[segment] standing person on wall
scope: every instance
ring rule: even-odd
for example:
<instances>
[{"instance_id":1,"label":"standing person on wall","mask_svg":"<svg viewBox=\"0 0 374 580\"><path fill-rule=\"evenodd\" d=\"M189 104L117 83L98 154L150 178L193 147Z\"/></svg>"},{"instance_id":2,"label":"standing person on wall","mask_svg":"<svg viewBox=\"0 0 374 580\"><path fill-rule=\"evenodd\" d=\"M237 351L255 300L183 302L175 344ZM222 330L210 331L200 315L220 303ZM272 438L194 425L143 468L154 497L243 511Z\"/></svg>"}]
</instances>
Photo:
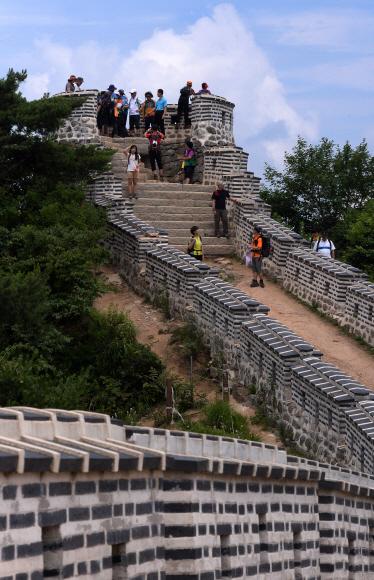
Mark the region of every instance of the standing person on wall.
<instances>
[{"instance_id":1,"label":"standing person on wall","mask_svg":"<svg viewBox=\"0 0 374 580\"><path fill-rule=\"evenodd\" d=\"M193 226L190 231L191 233L191 237L188 243L187 249L187 253L197 259L201 261L203 260L203 248L202 241L199 230L198 226Z\"/></svg>"},{"instance_id":2,"label":"standing person on wall","mask_svg":"<svg viewBox=\"0 0 374 580\"><path fill-rule=\"evenodd\" d=\"M185 142L186 148L183 157L181 158L184 175L184 179L183 182L188 184L193 182L192 180L197 162L196 150L195 150L192 142L187 138Z\"/></svg>"},{"instance_id":3,"label":"standing person on wall","mask_svg":"<svg viewBox=\"0 0 374 580\"><path fill-rule=\"evenodd\" d=\"M184 127L186 128L190 127L191 123L189 116L189 102L190 96L196 94L192 86L192 81L187 81L186 86L180 90L180 96L178 102L177 114L174 122L178 125L183 115L184 119Z\"/></svg>"},{"instance_id":4,"label":"standing person on wall","mask_svg":"<svg viewBox=\"0 0 374 580\"><path fill-rule=\"evenodd\" d=\"M264 288L264 283L262 275L262 255L263 241L261 228L255 226L251 244L252 263L253 277L250 287L260 287Z\"/></svg>"},{"instance_id":5,"label":"standing person on wall","mask_svg":"<svg viewBox=\"0 0 374 580\"><path fill-rule=\"evenodd\" d=\"M121 137L127 137L128 133L127 132L126 126L128 110L128 100L125 94L123 89L119 89L119 97L117 102L121 105L118 108L118 135Z\"/></svg>"},{"instance_id":6,"label":"standing person on wall","mask_svg":"<svg viewBox=\"0 0 374 580\"><path fill-rule=\"evenodd\" d=\"M332 241L328 237L327 233L324 231L318 239L314 244L314 251L320 254L335 259L335 247Z\"/></svg>"},{"instance_id":7,"label":"standing person on wall","mask_svg":"<svg viewBox=\"0 0 374 580\"><path fill-rule=\"evenodd\" d=\"M161 143L165 136L158 130L157 125L153 124L152 123L152 127L146 131L144 135L149 141L149 156L154 179L157 179L156 163L159 171L159 177L160 181L163 181L163 169L161 153Z\"/></svg>"},{"instance_id":8,"label":"standing person on wall","mask_svg":"<svg viewBox=\"0 0 374 580\"><path fill-rule=\"evenodd\" d=\"M75 91L75 85L74 83L76 82L77 78L75 75L70 75L67 81L65 88L65 92L67 93L71 93Z\"/></svg>"},{"instance_id":9,"label":"standing person on wall","mask_svg":"<svg viewBox=\"0 0 374 580\"><path fill-rule=\"evenodd\" d=\"M137 198L135 190L137 184L140 166L140 161L141 159L137 149L137 145L132 145L124 150L124 155L127 155L127 166L128 188L129 199Z\"/></svg>"},{"instance_id":10,"label":"standing person on wall","mask_svg":"<svg viewBox=\"0 0 374 580\"><path fill-rule=\"evenodd\" d=\"M141 110L144 120L144 126L147 131L154 122L155 112L156 105L153 99L153 94L148 90L145 94L145 100L142 105Z\"/></svg>"},{"instance_id":11,"label":"standing person on wall","mask_svg":"<svg viewBox=\"0 0 374 580\"><path fill-rule=\"evenodd\" d=\"M139 99L137 96L137 91L134 89L130 89L130 97L128 110L129 114L129 129L130 135L139 135L140 125L140 110L141 104Z\"/></svg>"},{"instance_id":12,"label":"standing person on wall","mask_svg":"<svg viewBox=\"0 0 374 580\"><path fill-rule=\"evenodd\" d=\"M212 197L212 207L214 214L215 237L221 237L219 232L220 226L220 221L222 221L223 231L223 236L229 239L228 224L227 212L226 205L226 200L230 198L229 192L224 189L224 185L221 181L217 185L217 189L213 192Z\"/></svg>"},{"instance_id":13,"label":"standing person on wall","mask_svg":"<svg viewBox=\"0 0 374 580\"><path fill-rule=\"evenodd\" d=\"M167 101L165 97L164 98L164 93L163 89L158 89L157 93L158 99L156 102L155 111L155 116L154 121L161 133L165 135L165 128L164 119L167 106Z\"/></svg>"}]
</instances>

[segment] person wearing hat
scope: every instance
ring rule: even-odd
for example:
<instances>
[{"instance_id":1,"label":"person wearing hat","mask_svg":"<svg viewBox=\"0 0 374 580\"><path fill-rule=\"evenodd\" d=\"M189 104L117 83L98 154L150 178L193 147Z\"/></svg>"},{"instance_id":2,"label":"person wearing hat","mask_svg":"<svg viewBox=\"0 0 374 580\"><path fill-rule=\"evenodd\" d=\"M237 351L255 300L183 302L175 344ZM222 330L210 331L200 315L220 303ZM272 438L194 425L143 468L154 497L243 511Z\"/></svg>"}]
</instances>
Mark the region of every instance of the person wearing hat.
<instances>
[{"instance_id":1,"label":"person wearing hat","mask_svg":"<svg viewBox=\"0 0 374 580\"><path fill-rule=\"evenodd\" d=\"M260 286L264 289L264 283L262 275L262 244L263 246L262 232L261 228L255 225L252 239L251 246L252 262L253 278L250 287L256 287Z\"/></svg>"},{"instance_id":2,"label":"person wearing hat","mask_svg":"<svg viewBox=\"0 0 374 580\"><path fill-rule=\"evenodd\" d=\"M155 109L156 105L153 99L153 94L148 90L145 94L145 100L141 107L141 111L143 116L144 122L144 127L146 131L150 128L154 120L155 113Z\"/></svg>"},{"instance_id":3,"label":"person wearing hat","mask_svg":"<svg viewBox=\"0 0 374 580\"><path fill-rule=\"evenodd\" d=\"M177 114L174 122L178 125L183 115L184 117L184 124L185 128L189 127L191 124L189 117L189 102L190 96L195 94L194 90L192 87L192 81L187 81L186 86L180 90L180 96L178 102Z\"/></svg>"},{"instance_id":4,"label":"person wearing hat","mask_svg":"<svg viewBox=\"0 0 374 580\"><path fill-rule=\"evenodd\" d=\"M71 93L75 91L75 84L74 84L77 80L76 76L74 75L70 75L67 81L65 88L65 92L67 93Z\"/></svg>"},{"instance_id":5,"label":"person wearing hat","mask_svg":"<svg viewBox=\"0 0 374 580\"><path fill-rule=\"evenodd\" d=\"M131 135L139 134L140 126L140 109L141 105L140 101L137 97L137 93L136 89L130 89L130 96L128 109L129 115L129 127Z\"/></svg>"}]
</instances>

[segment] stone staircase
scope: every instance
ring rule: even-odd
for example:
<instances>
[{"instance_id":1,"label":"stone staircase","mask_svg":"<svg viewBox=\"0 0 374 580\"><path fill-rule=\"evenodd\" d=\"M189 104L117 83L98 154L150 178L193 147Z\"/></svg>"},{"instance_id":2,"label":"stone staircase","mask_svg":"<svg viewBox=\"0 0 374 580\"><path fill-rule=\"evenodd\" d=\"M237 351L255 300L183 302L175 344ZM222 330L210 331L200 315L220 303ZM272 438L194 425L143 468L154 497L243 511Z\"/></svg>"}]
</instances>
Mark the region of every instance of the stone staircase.
<instances>
[{"instance_id":1,"label":"stone staircase","mask_svg":"<svg viewBox=\"0 0 374 580\"><path fill-rule=\"evenodd\" d=\"M182 184L146 181L138 187L138 198L133 205L136 216L149 223L168 232L169 243L182 251L186 250L188 240L190 236L190 228L194 225L198 225L203 236L204 251L205 255L215 256L229 255L233 253L233 245L229 239L214 237L214 231L213 212L211 206L212 187L198 184Z\"/></svg>"},{"instance_id":2,"label":"stone staircase","mask_svg":"<svg viewBox=\"0 0 374 580\"><path fill-rule=\"evenodd\" d=\"M144 138L112 138L101 137L102 144L117 150L111 161L111 168L114 176L122 181L122 194L127 198L126 160L123 154L124 149L132 144L136 144L139 152L145 162L141 163L137 193L137 199L133 205L135 215L144 221L157 228L164 230L168 233L169 243L181 251L185 251L190 237L190 228L194 225L198 225L203 236L204 254L211 256L220 256L232 254L234 250L231 241L223 237L219 238L214 237L214 220L211 205L211 196L213 187L208 185L161 182L153 180L152 171L147 165L148 141Z\"/></svg>"}]
</instances>

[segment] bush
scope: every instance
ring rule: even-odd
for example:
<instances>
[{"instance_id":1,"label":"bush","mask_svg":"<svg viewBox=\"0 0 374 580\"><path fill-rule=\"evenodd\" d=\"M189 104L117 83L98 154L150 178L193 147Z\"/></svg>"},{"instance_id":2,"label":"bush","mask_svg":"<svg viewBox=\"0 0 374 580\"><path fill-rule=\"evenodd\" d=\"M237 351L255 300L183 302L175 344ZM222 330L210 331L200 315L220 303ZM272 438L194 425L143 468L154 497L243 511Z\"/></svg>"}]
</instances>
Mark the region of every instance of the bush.
<instances>
[{"instance_id":1,"label":"bush","mask_svg":"<svg viewBox=\"0 0 374 580\"><path fill-rule=\"evenodd\" d=\"M203 339L203 335L196 325L190 322L189 322L173 330L172 336L170 341L171 345L176 343L181 345L183 353L186 357L196 359L199 354L207 352Z\"/></svg>"},{"instance_id":2,"label":"bush","mask_svg":"<svg viewBox=\"0 0 374 580\"><path fill-rule=\"evenodd\" d=\"M190 409L194 406L194 385L191 383L187 383L180 380L173 380L174 397L175 407L180 413L184 413L186 411Z\"/></svg>"},{"instance_id":3,"label":"bush","mask_svg":"<svg viewBox=\"0 0 374 580\"><path fill-rule=\"evenodd\" d=\"M237 438L249 440L260 441L259 437L254 434L250 431L248 422L246 418L231 408L230 404L224 401L217 401L207 405L204 409L204 413L203 418L199 421L188 421L178 424L180 428L187 431L194 431L200 433L210 434L220 436L227 436L233 438Z\"/></svg>"}]
</instances>

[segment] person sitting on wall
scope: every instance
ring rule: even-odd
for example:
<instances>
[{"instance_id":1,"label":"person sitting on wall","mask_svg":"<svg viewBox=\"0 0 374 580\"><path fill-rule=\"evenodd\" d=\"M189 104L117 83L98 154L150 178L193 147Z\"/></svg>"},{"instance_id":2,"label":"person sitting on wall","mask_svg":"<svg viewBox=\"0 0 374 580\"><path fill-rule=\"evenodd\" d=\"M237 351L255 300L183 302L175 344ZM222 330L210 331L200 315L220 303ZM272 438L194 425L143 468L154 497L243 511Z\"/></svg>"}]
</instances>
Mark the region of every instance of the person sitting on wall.
<instances>
[{"instance_id":1,"label":"person sitting on wall","mask_svg":"<svg viewBox=\"0 0 374 580\"><path fill-rule=\"evenodd\" d=\"M264 283L262 275L262 247L263 243L262 234L261 228L256 226L253 233L251 245L252 264L253 278L250 287L260 287L264 288Z\"/></svg>"},{"instance_id":2,"label":"person sitting on wall","mask_svg":"<svg viewBox=\"0 0 374 580\"><path fill-rule=\"evenodd\" d=\"M70 75L67 81L65 88L65 92L67 93L71 93L75 91L75 84L73 84L77 81L77 77L74 75Z\"/></svg>"},{"instance_id":3,"label":"person sitting on wall","mask_svg":"<svg viewBox=\"0 0 374 580\"><path fill-rule=\"evenodd\" d=\"M191 123L189 116L189 104L190 96L196 94L192 86L192 81L187 81L186 86L180 90L180 96L178 102L177 114L175 118L175 123L178 125L183 115L184 117L184 128L190 127Z\"/></svg>"},{"instance_id":4,"label":"person sitting on wall","mask_svg":"<svg viewBox=\"0 0 374 580\"><path fill-rule=\"evenodd\" d=\"M327 233L325 232L324 231L315 243L313 249L318 253L323 255L334 259L335 257L335 247L333 243L328 237Z\"/></svg>"},{"instance_id":5,"label":"person sitting on wall","mask_svg":"<svg viewBox=\"0 0 374 580\"><path fill-rule=\"evenodd\" d=\"M207 94L211 95L211 91L209 90L208 86L209 85L205 82L202 83L202 88L199 90L197 94L199 95L203 94Z\"/></svg>"},{"instance_id":6,"label":"person sitting on wall","mask_svg":"<svg viewBox=\"0 0 374 580\"><path fill-rule=\"evenodd\" d=\"M165 127L164 120L165 114L167 107L167 101L165 97L164 98L164 93L163 89L158 89L157 93L158 99L156 102L155 111L155 116L154 121L160 131L165 135Z\"/></svg>"},{"instance_id":7,"label":"person sitting on wall","mask_svg":"<svg viewBox=\"0 0 374 580\"><path fill-rule=\"evenodd\" d=\"M141 104L139 99L137 96L137 91L134 89L130 89L129 109L128 107L129 115L129 129L130 135L138 135L140 127L140 110Z\"/></svg>"},{"instance_id":8,"label":"person sitting on wall","mask_svg":"<svg viewBox=\"0 0 374 580\"><path fill-rule=\"evenodd\" d=\"M196 150L195 149L192 142L189 138L185 140L186 148L183 157L181 158L182 162L182 166L184 175L183 182L186 183L192 183L192 180L197 162Z\"/></svg>"},{"instance_id":9,"label":"person sitting on wall","mask_svg":"<svg viewBox=\"0 0 374 580\"><path fill-rule=\"evenodd\" d=\"M155 101L153 99L153 95L149 90L145 94L145 100L141 107L141 112L143 116L144 120L144 126L147 131L154 122L155 113L156 105Z\"/></svg>"},{"instance_id":10,"label":"person sitting on wall","mask_svg":"<svg viewBox=\"0 0 374 580\"><path fill-rule=\"evenodd\" d=\"M224 184L220 181L217 185L217 189L213 192L212 197L212 208L214 212L214 216L215 234L216 237L221 237L219 231L220 221L222 221L223 231L223 236L229 239L228 226L227 212L226 205L226 200L230 198L229 192L224 188Z\"/></svg>"},{"instance_id":11,"label":"person sitting on wall","mask_svg":"<svg viewBox=\"0 0 374 580\"><path fill-rule=\"evenodd\" d=\"M160 181L163 181L163 169L161 153L161 143L165 136L158 130L157 126L154 122L151 128L146 131L144 135L149 141L149 156L154 179L158 179L157 178L156 162L158 168Z\"/></svg>"},{"instance_id":12,"label":"person sitting on wall","mask_svg":"<svg viewBox=\"0 0 374 580\"><path fill-rule=\"evenodd\" d=\"M202 240L200 235L198 226L192 226L190 231L191 233L191 237L188 243L187 249L187 253L197 259L201 261L203 260L203 247Z\"/></svg>"}]
</instances>

